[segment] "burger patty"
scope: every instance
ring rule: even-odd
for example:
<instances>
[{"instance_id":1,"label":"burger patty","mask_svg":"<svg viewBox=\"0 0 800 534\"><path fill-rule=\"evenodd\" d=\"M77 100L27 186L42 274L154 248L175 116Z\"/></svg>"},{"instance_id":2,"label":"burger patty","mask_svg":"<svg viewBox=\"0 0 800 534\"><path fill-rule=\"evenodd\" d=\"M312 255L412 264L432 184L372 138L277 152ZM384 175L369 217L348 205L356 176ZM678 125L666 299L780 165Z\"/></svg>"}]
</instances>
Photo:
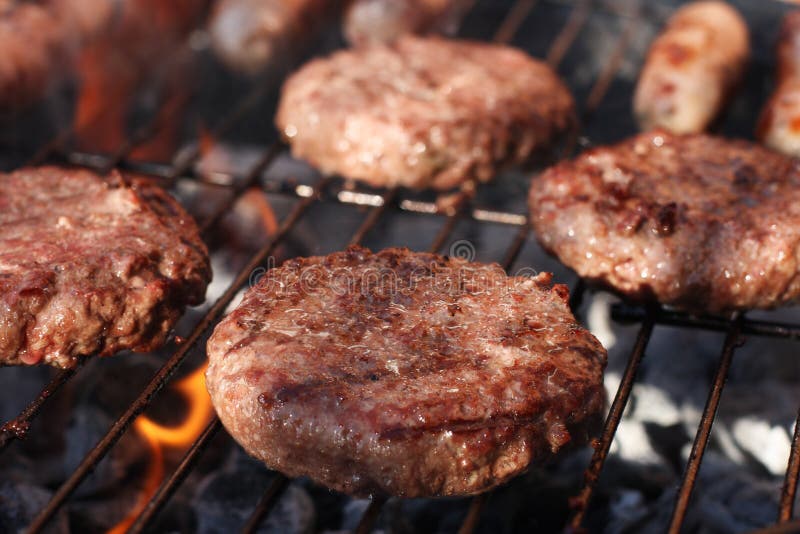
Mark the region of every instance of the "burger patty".
<instances>
[{"instance_id":1,"label":"burger patty","mask_svg":"<svg viewBox=\"0 0 800 534\"><path fill-rule=\"evenodd\" d=\"M529 199L532 224L542 245L582 276L598 280L635 299L650 299L692 311L718 312L739 309L773 307L795 301L800 293L800 169L797 161L748 142L730 140L702 134L679 136L656 130L633 137L614 146L590 150L573 161L560 163L533 179Z\"/></svg>"},{"instance_id":2,"label":"burger patty","mask_svg":"<svg viewBox=\"0 0 800 534\"><path fill-rule=\"evenodd\" d=\"M123 349L146 351L160 346L187 304L200 304L211 276L209 258L193 221L170 196L158 187L142 182L128 186L117 172L106 179L88 171L44 167L20 169L9 174L0 174L0 364L49 364L62 367L73 367L80 356L92 354L108 355Z\"/></svg>"},{"instance_id":3,"label":"burger patty","mask_svg":"<svg viewBox=\"0 0 800 534\"><path fill-rule=\"evenodd\" d=\"M530 464L548 459L568 444L583 443L596 428L604 405L603 373L607 352L592 335L577 324L568 307L566 286L550 284L551 275L509 278L498 265L486 265L401 249L389 249L374 254L364 248L353 247L328 256L292 260L273 270L245 295L243 302L218 325L208 343L207 386L213 403L228 432L251 454L290 476L307 476L331 488L356 495L379 493L406 496L462 495L485 491L524 471Z\"/></svg>"},{"instance_id":4,"label":"burger patty","mask_svg":"<svg viewBox=\"0 0 800 534\"><path fill-rule=\"evenodd\" d=\"M551 148L559 137L575 125L574 101L565 85L551 68L515 49L499 45L424 37L406 36L389 45L378 44L338 52L327 58L313 60L288 79L284 85L275 124L291 144L293 155L306 159L326 173L337 174L375 186L450 189L469 179L489 181L500 166L527 161L534 152Z\"/></svg>"}]
</instances>

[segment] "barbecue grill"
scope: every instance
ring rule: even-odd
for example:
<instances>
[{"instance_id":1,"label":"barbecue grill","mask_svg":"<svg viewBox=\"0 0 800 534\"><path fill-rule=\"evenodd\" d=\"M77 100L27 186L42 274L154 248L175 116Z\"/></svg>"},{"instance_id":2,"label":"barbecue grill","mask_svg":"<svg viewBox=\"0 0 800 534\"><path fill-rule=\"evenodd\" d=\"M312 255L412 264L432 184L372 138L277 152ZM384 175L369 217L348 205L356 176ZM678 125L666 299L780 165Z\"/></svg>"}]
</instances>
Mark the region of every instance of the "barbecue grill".
<instances>
[{"instance_id":1,"label":"barbecue grill","mask_svg":"<svg viewBox=\"0 0 800 534\"><path fill-rule=\"evenodd\" d=\"M496 261L511 271L525 266L550 271L556 262L529 266L517 260L525 249L538 249L527 223L525 200L527 182L522 174L509 173L474 193L465 190L441 203L430 193L416 193L399 189L377 190L346 183L336 177L323 177L306 168L303 175L275 171L287 158L285 148L271 129L271 115L280 78L273 71L254 81L234 80L226 90L243 94L214 118L209 129L212 144L242 145L242 138L260 136L260 153L244 172L221 168L206 173L197 163L205 156L199 139L188 139L169 161L146 161L132 156L136 148L156 136L169 121L185 119L169 115L161 105L151 105L120 147L110 154L77 149L75 129L65 124L60 129L27 127L16 139L3 139L0 161L6 166L54 161L105 171L115 167L150 177L179 196L188 188L212 191L219 202L203 210L198 222L205 238L213 238L242 195L257 187L272 202L290 206L262 247L241 266L218 297L188 318L187 335L172 340L163 364L57 489L29 527L30 532L43 532L98 465L119 443L134 422L176 378L183 364L201 359L206 338L254 275L272 267L280 248L294 238L306 219L341 225L327 233L310 234L315 253L328 253L349 243L378 247L408 244L447 254L458 239L467 237L480 261ZM572 149L614 141L636 131L629 110L634 79L651 38L675 7L669 2L654 3L635 0L518 0L514 2L475 2L461 28L462 37L510 43L544 59L558 70L574 92L583 120L582 135ZM748 336L800 341L800 324L774 321L772 315L695 316L659 307L620 303L611 307L612 319L637 329L622 377L585 473L585 482L569 501L570 517L561 527L571 532L590 527L593 498L654 330L663 326L721 332L724 337L702 415L673 505L668 531L680 532L693 502L692 497L735 352ZM755 55L747 83L720 130L727 134L748 136L769 87L774 24L786 7L779 3L735 2L752 25ZM215 416L163 481L130 526L132 533L150 530L209 449L211 442L225 431ZM13 456L15 443L33 433L48 432L35 421L55 405L49 400L84 371L85 365L58 372L20 414L0 427L0 453ZM800 521L792 518L800 472L800 418L798 414L774 525L765 525L763 532L800 531ZM275 507L291 481L276 473L242 526L242 532L255 532ZM478 530L493 493L472 497L457 530L463 534ZM386 499L374 497L364 511L355 532L370 532L388 507ZM555 265L561 282L570 282L572 308L578 310L591 291L584 282ZM193 33L180 53L205 55L202 32ZM421 223L436 233L418 235ZM29 116L6 119L22 124ZM213 66L195 75L213 74Z\"/></svg>"}]
</instances>

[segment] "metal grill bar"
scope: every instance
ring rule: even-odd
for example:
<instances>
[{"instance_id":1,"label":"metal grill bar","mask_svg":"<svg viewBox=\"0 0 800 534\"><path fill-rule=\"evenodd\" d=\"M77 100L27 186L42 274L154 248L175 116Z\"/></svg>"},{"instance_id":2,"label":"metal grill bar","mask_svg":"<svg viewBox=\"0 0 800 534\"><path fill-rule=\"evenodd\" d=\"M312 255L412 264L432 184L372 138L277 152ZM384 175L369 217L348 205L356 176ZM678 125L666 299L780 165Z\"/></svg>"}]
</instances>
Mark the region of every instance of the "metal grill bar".
<instances>
[{"instance_id":1,"label":"metal grill bar","mask_svg":"<svg viewBox=\"0 0 800 534\"><path fill-rule=\"evenodd\" d=\"M128 530L128 534L142 532L150 522L159 512L190 472L210 442L222 427L219 418L215 415L201 434L189 449L172 475L164 481Z\"/></svg>"},{"instance_id":2,"label":"metal grill bar","mask_svg":"<svg viewBox=\"0 0 800 534\"><path fill-rule=\"evenodd\" d=\"M584 123L588 121L599 106L603 99L607 93L611 83L619 70L625 52L637 26L639 15L639 3L635 0L630 0L627 12L618 14L619 16L628 18L622 32L615 46L610 59L606 63L602 71L593 85L586 100L583 112Z\"/></svg>"},{"instance_id":3,"label":"metal grill bar","mask_svg":"<svg viewBox=\"0 0 800 534\"><path fill-rule=\"evenodd\" d=\"M397 195L397 188L392 188L382 195L382 203L371 210L369 214L362 224L350 240L349 244L354 245L360 244L366 235L374 226L387 209L388 205L392 203Z\"/></svg>"},{"instance_id":4,"label":"metal grill bar","mask_svg":"<svg viewBox=\"0 0 800 534\"><path fill-rule=\"evenodd\" d=\"M458 531L458 534L471 534L477 527L482 511L485 506L490 494L485 493L477 496L472 499L470 506L464 519Z\"/></svg>"},{"instance_id":5,"label":"metal grill bar","mask_svg":"<svg viewBox=\"0 0 800 534\"><path fill-rule=\"evenodd\" d=\"M682 483L678 495L669 529L670 534L678 534L684 521L692 492L694 488L702 460L710 435L713 423L719 404L722 392L730 367L735 349L741 342L741 315L737 314L732 320L731 325L723 346L721 358L693 445Z\"/></svg>"},{"instance_id":6,"label":"metal grill bar","mask_svg":"<svg viewBox=\"0 0 800 534\"><path fill-rule=\"evenodd\" d=\"M536 6L537 0L518 0L512 7L508 15L501 24L499 28L493 36L493 41L500 43L509 43L517 32L525 19Z\"/></svg>"},{"instance_id":7,"label":"metal grill bar","mask_svg":"<svg viewBox=\"0 0 800 534\"><path fill-rule=\"evenodd\" d=\"M242 534L250 534L255 532L260 524L277 502L284 490L288 487L289 479L282 474L276 472L276 477L268 487L267 491L263 495L256 506L253 513L245 525L242 530Z\"/></svg>"},{"instance_id":8,"label":"metal grill bar","mask_svg":"<svg viewBox=\"0 0 800 534\"><path fill-rule=\"evenodd\" d=\"M790 521L793 515L794 504L797 495L798 483L800 476L800 411L798 411L798 416L795 422L795 426L790 454L784 484L782 490L778 519L779 523L785 523Z\"/></svg>"},{"instance_id":9,"label":"metal grill bar","mask_svg":"<svg viewBox=\"0 0 800 534\"><path fill-rule=\"evenodd\" d=\"M800 530L800 519L795 521L785 522L752 532L751 534L797 534Z\"/></svg>"},{"instance_id":10,"label":"metal grill bar","mask_svg":"<svg viewBox=\"0 0 800 534\"><path fill-rule=\"evenodd\" d=\"M626 368L605 422L602 435L599 442L595 444L595 450L588 468L585 473L585 483L580 493L571 502L578 509L571 521L571 526L575 531L579 531L586 513L598 480L631 393L636 376L654 327L654 322L652 315L648 315L638 331L637 338L627 363Z\"/></svg>"},{"instance_id":11,"label":"metal grill bar","mask_svg":"<svg viewBox=\"0 0 800 534\"><path fill-rule=\"evenodd\" d=\"M526 225L517 232L512 243L507 250L500 264L503 269L507 271L511 269L512 266L522 249L527 240L530 230L530 228Z\"/></svg>"},{"instance_id":12,"label":"metal grill bar","mask_svg":"<svg viewBox=\"0 0 800 534\"><path fill-rule=\"evenodd\" d=\"M213 138L220 138L228 132L243 118L248 111L254 107L274 88L267 76L263 76L255 82L255 89L242 99L238 103L212 130ZM195 144L188 152L180 153L174 161L170 174L167 178L169 187L173 186L181 176L187 172L190 168L202 155L199 144Z\"/></svg>"},{"instance_id":13,"label":"metal grill bar","mask_svg":"<svg viewBox=\"0 0 800 534\"><path fill-rule=\"evenodd\" d=\"M577 37L581 29L586 22L589 16L592 0L580 0L577 6L571 12L567 22L553 42L546 56L546 61L550 66L554 68L558 66Z\"/></svg>"},{"instance_id":14,"label":"metal grill bar","mask_svg":"<svg viewBox=\"0 0 800 534\"><path fill-rule=\"evenodd\" d=\"M205 237L227 212L231 210L242 194L250 188L257 184L260 177L276 158L280 152L282 147L281 143L276 142L268 148L251 169L247 177L232 188L233 194L218 207L200 226L201 232Z\"/></svg>"},{"instance_id":15,"label":"metal grill bar","mask_svg":"<svg viewBox=\"0 0 800 534\"><path fill-rule=\"evenodd\" d=\"M721 317L705 316L695 316L680 312L666 310L660 308L654 312L656 323L660 324L715 331L728 332L730 321ZM742 333L748 335L755 335L767 337L794 339L800 339L800 325L771 321L750 320L745 317L742 321ZM646 311L640 307L619 303L612 306L612 318L621 323L640 322L644 318Z\"/></svg>"},{"instance_id":16,"label":"metal grill bar","mask_svg":"<svg viewBox=\"0 0 800 534\"><path fill-rule=\"evenodd\" d=\"M360 521L353 534L369 534L380 515L384 504L387 502L388 498L384 496L374 496L371 500Z\"/></svg>"},{"instance_id":17,"label":"metal grill bar","mask_svg":"<svg viewBox=\"0 0 800 534\"><path fill-rule=\"evenodd\" d=\"M25 436L32 420L37 416L42 407L48 399L66 383L71 379L83 362L79 360L78 365L71 369L66 369L58 371L57 375L47 384L39 394L17 417L0 427L0 452L6 449L10 443Z\"/></svg>"}]
</instances>

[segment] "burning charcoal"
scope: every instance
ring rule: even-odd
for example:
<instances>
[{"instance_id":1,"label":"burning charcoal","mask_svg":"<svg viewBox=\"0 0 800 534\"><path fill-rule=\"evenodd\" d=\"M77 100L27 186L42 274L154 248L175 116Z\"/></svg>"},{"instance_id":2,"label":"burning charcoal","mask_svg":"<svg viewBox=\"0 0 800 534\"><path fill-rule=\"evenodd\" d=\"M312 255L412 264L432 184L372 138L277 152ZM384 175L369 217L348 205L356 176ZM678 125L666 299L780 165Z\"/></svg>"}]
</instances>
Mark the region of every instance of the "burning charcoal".
<instances>
[{"instance_id":1,"label":"burning charcoal","mask_svg":"<svg viewBox=\"0 0 800 534\"><path fill-rule=\"evenodd\" d=\"M0 406L0 425L17 416L27 404L37 396L47 382L53 371L43 367L33 368L4 367L2 380L6 384L14 384L14 396L4 396Z\"/></svg>"},{"instance_id":2,"label":"burning charcoal","mask_svg":"<svg viewBox=\"0 0 800 534\"><path fill-rule=\"evenodd\" d=\"M9 533L21 532L29 525L36 515L49 501L51 497L51 493L44 489L23 483L16 484L9 479L0 480L0 532ZM58 513L47 532L56 534L69 532L68 523L64 511Z\"/></svg>"},{"instance_id":3,"label":"burning charcoal","mask_svg":"<svg viewBox=\"0 0 800 534\"><path fill-rule=\"evenodd\" d=\"M728 533L735 532L747 532L766 526L774 520L781 481L767 482L743 470L736 464L715 453L706 453L694 495L684 526L686 532ZM608 523L608 530L614 532L664 532L668 524L676 496L674 485L649 506L640 509L646 511L640 515L635 509L636 497L625 506L616 505L610 508L611 516Z\"/></svg>"},{"instance_id":4,"label":"burning charcoal","mask_svg":"<svg viewBox=\"0 0 800 534\"><path fill-rule=\"evenodd\" d=\"M359 523L364 513L367 509L370 503L369 499L352 499L344 505L342 513L343 517L341 528L345 531L351 531L355 529Z\"/></svg>"},{"instance_id":5,"label":"burning charcoal","mask_svg":"<svg viewBox=\"0 0 800 534\"><path fill-rule=\"evenodd\" d=\"M143 441L132 432L128 432L122 438L119 445L114 448L108 457L99 463L93 476L89 477L77 490L77 495L88 496L103 490L123 487L127 477L138 480L139 475L143 472L143 466L147 459L147 450ZM113 419L101 408L90 404L75 412L66 433L66 448L63 461L65 475L74 471L88 452L102 437L112 425Z\"/></svg>"},{"instance_id":6,"label":"burning charcoal","mask_svg":"<svg viewBox=\"0 0 800 534\"><path fill-rule=\"evenodd\" d=\"M197 533L202 534L210 534L234 532L241 528L250 516L264 491L272 481L273 475L260 467L248 470L212 473L201 482L193 505L197 519ZM258 529L257 533L301 533L310 532L314 526L315 518L313 503L307 493L296 484L291 484Z\"/></svg>"}]
</instances>

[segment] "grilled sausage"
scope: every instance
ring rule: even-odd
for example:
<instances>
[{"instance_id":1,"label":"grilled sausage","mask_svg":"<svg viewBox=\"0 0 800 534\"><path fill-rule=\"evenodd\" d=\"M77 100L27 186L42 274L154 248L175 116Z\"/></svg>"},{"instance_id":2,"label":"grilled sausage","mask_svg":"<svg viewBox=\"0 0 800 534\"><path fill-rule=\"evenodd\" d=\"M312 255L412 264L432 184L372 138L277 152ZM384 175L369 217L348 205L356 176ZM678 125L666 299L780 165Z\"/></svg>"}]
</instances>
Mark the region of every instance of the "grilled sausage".
<instances>
[{"instance_id":1,"label":"grilled sausage","mask_svg":"<svg viewBox=\"0 0 800 534\"><path fill-rule=\"evenodd\" d=\"M776 88L762 111L756 133L757 138L771 148L792 156L800 156L800 10L787 14L784 19L777 47L777 73Z\"/></svg>"},{"instance_id":2,"label":"grilled sausage","mask_svg":"<svg viewBox=\"0 0 800 534\"><path fill-rule=\"evenodd\" d=\"M690 4L678 10L670 19L666 29L651 46L634 95L634 111L641 128L663 127L675 133L696 133L705 130L718 115L743 75L749 52L749 38L746 24L734 8L721 1L705 1Z\"/></svg>"},{"instance_id":3,"label":"grilled sausage","mask_svg":"<svg viewBox=\"0 0 800 534\"><path fill-rule=\"evenodd\" d=\"M253 74L262 70L278 59L284 53L293 48L325 19L329 9L328 3L324 0L221 0L216 6L210 20L209 28L213 50L222 62L231 69L247 74Z\"/></svg>"},{"instance_id":4,"label":"grilled sausage","mask_svg":"<svg viewBox=\"0 0 800 534\"><path fill-rule=\"evenodd\" d=\"M344 16L343 31L349 43L356 45L378 42L392 42L402 35L411 33L420 35L437 33L451 35L455 33L466 11L467 2L460 0L355 0L349 6Z\"/></svg>"}]
</instances>

